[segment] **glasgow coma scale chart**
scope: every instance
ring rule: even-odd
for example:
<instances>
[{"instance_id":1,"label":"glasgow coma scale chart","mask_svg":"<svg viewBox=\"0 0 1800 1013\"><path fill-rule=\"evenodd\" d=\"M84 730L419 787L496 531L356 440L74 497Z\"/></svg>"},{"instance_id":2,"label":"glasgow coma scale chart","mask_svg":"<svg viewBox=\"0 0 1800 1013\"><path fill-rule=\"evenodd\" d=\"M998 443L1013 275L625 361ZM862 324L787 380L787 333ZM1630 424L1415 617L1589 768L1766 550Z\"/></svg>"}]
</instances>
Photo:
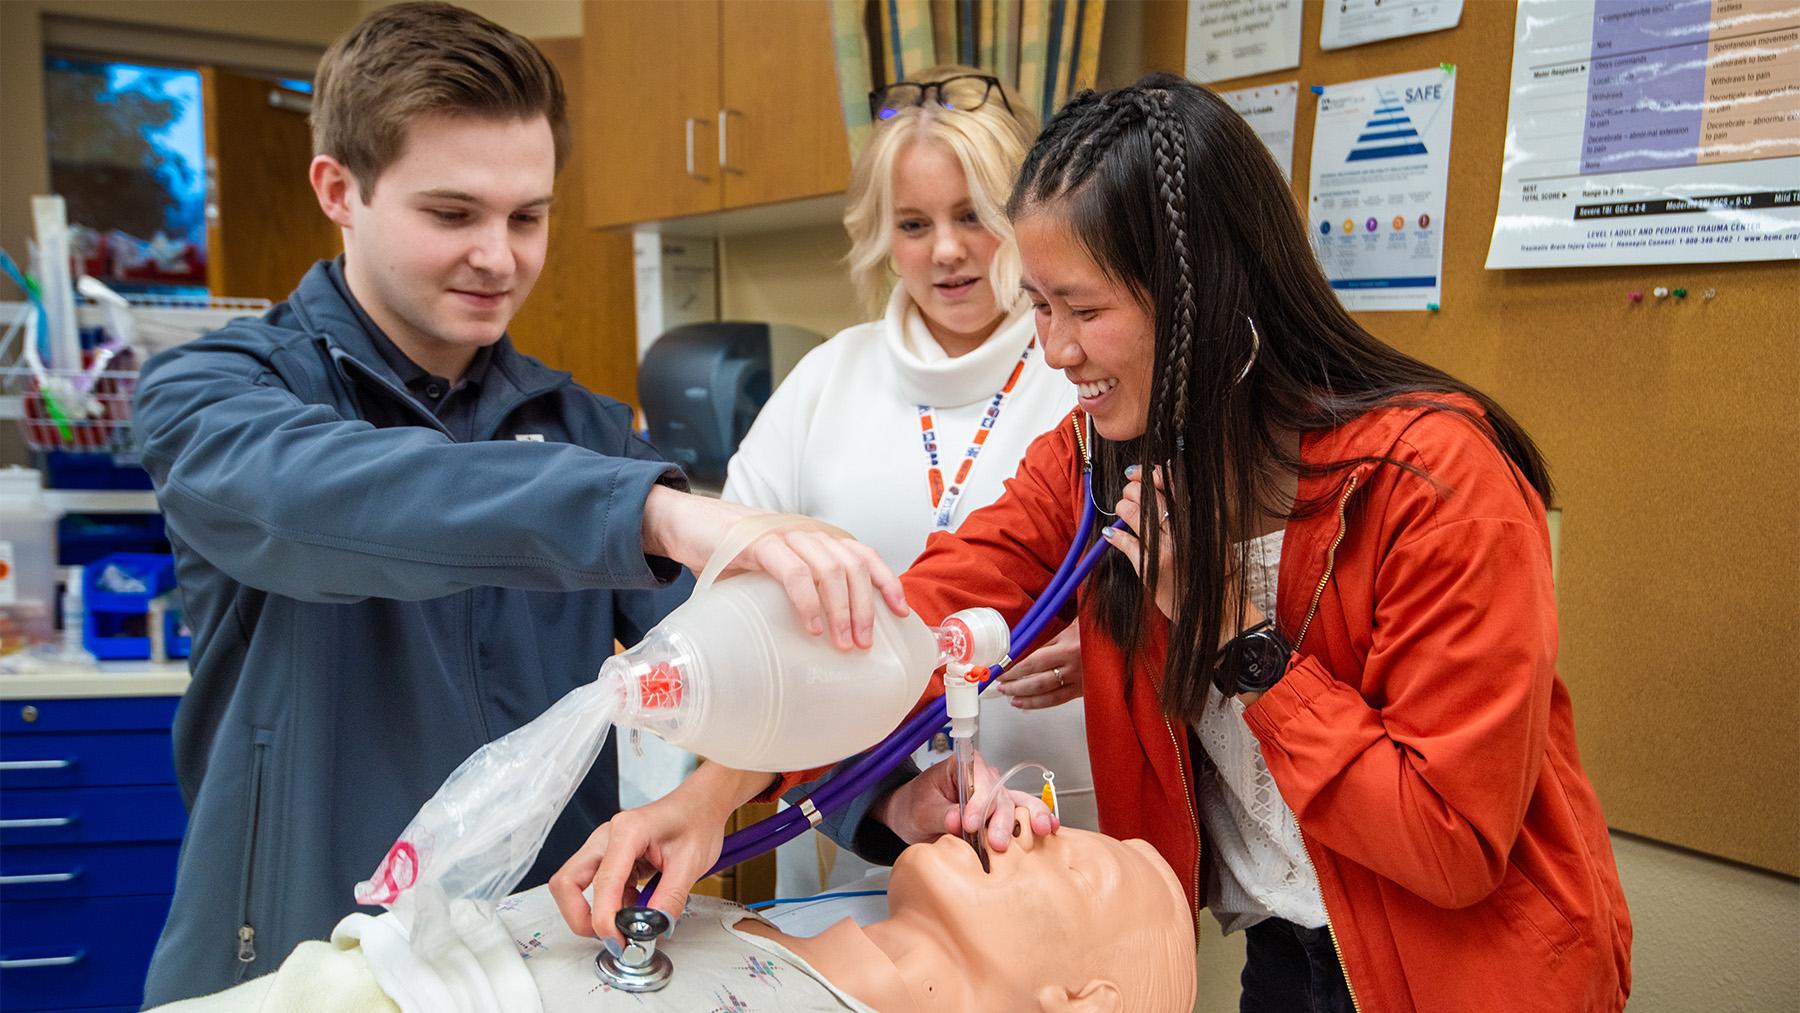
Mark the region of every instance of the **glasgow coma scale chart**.
<instances>
[{"instance_id":1,"label":"glasgow coma scale chart","mask_svg":"<svg viewBox=\"0 0 1800 1013\"><path fill-rule=\"evenodd\" d=\"M1800 10L1795 0L1678 0L1664 3L1530 4L1521 7L1508 138L1507 165L1490 267L1551 266L1578 252L1587 264L1598 251L1610 263L1764 259L1787 256L1800 237ZM1637 221L1598 233L1577 227L1579 223L1680 215L1661 224Z\"/></svg>"}]
</instances>

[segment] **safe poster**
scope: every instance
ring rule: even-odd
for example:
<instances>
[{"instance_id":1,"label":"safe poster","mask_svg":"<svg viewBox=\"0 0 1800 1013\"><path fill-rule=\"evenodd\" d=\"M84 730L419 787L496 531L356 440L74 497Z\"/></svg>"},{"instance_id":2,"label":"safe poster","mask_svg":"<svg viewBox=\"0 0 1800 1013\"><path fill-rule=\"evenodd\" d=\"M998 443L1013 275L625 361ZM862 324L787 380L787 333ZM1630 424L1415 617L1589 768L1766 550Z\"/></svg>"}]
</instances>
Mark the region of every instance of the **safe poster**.
<instances>
[{"instance_id":1,"label":"safe poster","mask_svg":"<svg viewBox=\"0 0 1800 1013\"><path fill-rule=\"evenodd\" d=\"M1443 67L1328 86L1319 95L1311 164L1308 209L1313 243L1322 267L1345 307L1353 311L1426 310L1441 304L1441 273L1447 181L1455 90L1455 69Z\"/></svg>"}]
</instances>

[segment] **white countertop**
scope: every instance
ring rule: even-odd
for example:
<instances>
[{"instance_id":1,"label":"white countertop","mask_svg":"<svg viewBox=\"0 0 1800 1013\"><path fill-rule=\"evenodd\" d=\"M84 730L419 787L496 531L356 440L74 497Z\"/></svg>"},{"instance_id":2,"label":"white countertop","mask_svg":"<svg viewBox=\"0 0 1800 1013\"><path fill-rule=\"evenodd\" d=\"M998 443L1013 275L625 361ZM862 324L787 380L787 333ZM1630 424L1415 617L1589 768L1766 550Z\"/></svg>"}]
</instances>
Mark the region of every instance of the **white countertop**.
<instances>
[{"instance_id":1,"label":"white countertop","mask_svg":"<svg viewBox=\"0 0 1800 1013\"><path fill-rule=\"evenodd\" d=\"M28 670L14 671L6 666L15 659L0 659L0 700L165 696L180 696L187 688L190 678L186 660L157 663L146 661L112 661L88 665L30 662Z\"/></svg>"}]
</instances>

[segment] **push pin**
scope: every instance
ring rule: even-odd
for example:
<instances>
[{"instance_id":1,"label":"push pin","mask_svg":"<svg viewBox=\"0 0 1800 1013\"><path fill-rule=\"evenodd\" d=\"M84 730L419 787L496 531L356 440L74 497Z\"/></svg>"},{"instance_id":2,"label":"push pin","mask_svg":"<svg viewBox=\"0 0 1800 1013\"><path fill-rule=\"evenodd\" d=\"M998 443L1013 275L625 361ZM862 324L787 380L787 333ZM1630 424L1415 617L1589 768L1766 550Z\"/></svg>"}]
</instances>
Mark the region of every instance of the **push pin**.
<instances>
[{"instance_id":1,"label":"push pin","mask_svg":"<svg viewBox=\"0 0 1800 1013\"><path fill-rule=\"evenodd\" d=\"M1643 292L1634 290L1627 293L1628 301L1634 303L1641 303L1643 296Z\"/></svg>"},{"instance_id":2,"label":"push pin","mask_svg":"<svg viewBox=\"0 0 1800 1013\"><path fill-rule=\"evenodd\" d=\"M1322 96L1325 90L1324 86L1318 85L1314 85L1310 87L1311 92L1316 96Z\"/></svg>"},{"instance_id":3,"label":"push pin","mask_svg":"<svg viewBox=\"0 0 1800 1013\"><path fill-rule=\"evenodd\" d=\"M1426 304L1426 309L1433 314L1439 312L1440 307L1438 303L1434 302L1430 302Z\"/></svg>"},{"instance_id":4,"label":"push pin","mask_svg":"<svg viewBox=\"0 0 1800 1013\"><path fill-rule=\"evenodd\" d=\"M1708 287L1702 292L1703 299L1709 301L1715 298L1717 294L1716 288Z\"/></svg>"},{"instance_id":5,"label":"push pin","mask_svg":"<svg viewBox=\"0 0 1800 1013\"><path fill-rule=\"evenodd\" d=\"M1683 287L1679 287L1672 290L1674 297L1678 299L1685 299L1688 293L1687 289Z\"/></svg>"},{"instance_id":6,"label":"push pin","mask_svg":"<svg viewBox=\"0 0 1800 1013\"><path fill-rule=\"evenodd\" d=\"M1653 290L1653 294L1656 298L1661 299L1668 297L1670 294L1670 290L1666 287L1658 286Z\"/></svg>"},{"instance_id":7,"label":"push pin","mask_svg":"<svg viewBox=\"0 0 1800 1013\"><path fill-rule=\"evenodd\" d=\"M595 958L596 971L604 983L620 991L634 993L658 991L667 985L672 974L672 963L667 954L656 951L656 939L670 929L670 918L662 912L648 907L629 907L619 910L615 917L615 926L627 941L617 957L605 948Z\"/></svg>"}]
</instances>

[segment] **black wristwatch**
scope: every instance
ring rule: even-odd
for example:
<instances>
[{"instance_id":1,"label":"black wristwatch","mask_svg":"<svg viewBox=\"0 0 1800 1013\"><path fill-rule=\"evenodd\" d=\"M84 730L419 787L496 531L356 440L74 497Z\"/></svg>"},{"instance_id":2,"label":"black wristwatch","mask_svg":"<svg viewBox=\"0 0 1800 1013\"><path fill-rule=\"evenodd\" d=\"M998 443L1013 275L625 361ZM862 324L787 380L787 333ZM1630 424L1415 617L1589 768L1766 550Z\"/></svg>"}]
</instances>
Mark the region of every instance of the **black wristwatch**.
<instances>
[{"instance_id":1,"label":"black wristwatch","mask_svg":"<svg viewBox=\"0 0 1800 1013\"><path fill-rule=\"evenodd\" d=\"M1214 684L1223 696L1230 697L1247 692L1265 692L1276 684L1284 675L1293 650L1292 646L1280 633L1272 622L1266 619L1235 636L1220 651L1213 675Z\"/></svg>"}]
</instances>

